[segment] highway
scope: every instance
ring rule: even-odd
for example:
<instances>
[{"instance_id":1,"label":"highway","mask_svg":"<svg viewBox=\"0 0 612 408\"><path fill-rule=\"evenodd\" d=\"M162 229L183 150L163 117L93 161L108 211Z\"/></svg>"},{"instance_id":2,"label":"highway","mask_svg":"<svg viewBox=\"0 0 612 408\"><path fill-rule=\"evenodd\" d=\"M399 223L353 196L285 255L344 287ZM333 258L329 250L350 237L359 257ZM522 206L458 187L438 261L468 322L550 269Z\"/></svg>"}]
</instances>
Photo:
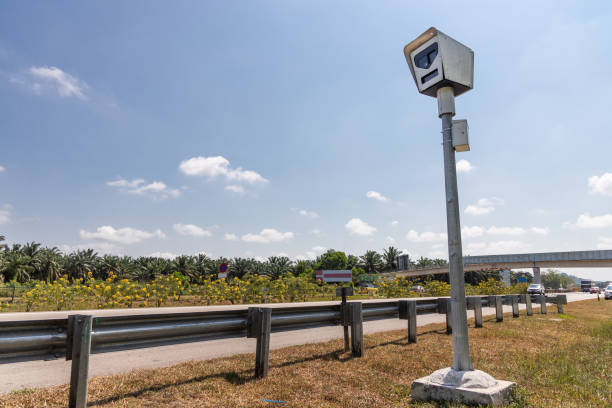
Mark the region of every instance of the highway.
<instances>
[{"instance_id":1,"label":"highway","mask_svg":"<svg viewBox=\"0 0 612 408\"><path fill-rule=\"evenodd\" d=\"M255 352L255 339L238 338L202 341L138 349L115 351L96 354L92 354L89 369L90 377L127 372L137 369L155 368L168 366L185 361L209 359L238 354ZM29 361L0 364L0 394L25 388L53 386L68 383L70 374L70 362L62 358L45 361ZM239 309L257 305L236 305L230 306L176 307L169 308L94 310L89 311L14 313L0 313L0 321L31 320L54 318L63 318L70 314L90 314L98 316L125 315L151 313L171 313L218 310ZM342 326L313 328L275 333L271 335L270 349L276 349L294 345L321 342L343 337ZM407 320L391 319L364 322L364 335L383 331L407 329ZM444 323L445 315L419 315L417 321L419 326L435 323ZM596 294L570 293L567 302L596 298ZM267 307L299 306L299 303L259 305ZM495 308L483 308L483 315L495 315ZM539 312L539 307L534 304L534 316ZM504 312L511 312L511 306L504 306ZM317 304L336 304L339 302L317 302ZM556 307L549 307L549 312L556 313ZM468 311L468 317L473 317L473 311Z\"/></svg>"}]
</instances>

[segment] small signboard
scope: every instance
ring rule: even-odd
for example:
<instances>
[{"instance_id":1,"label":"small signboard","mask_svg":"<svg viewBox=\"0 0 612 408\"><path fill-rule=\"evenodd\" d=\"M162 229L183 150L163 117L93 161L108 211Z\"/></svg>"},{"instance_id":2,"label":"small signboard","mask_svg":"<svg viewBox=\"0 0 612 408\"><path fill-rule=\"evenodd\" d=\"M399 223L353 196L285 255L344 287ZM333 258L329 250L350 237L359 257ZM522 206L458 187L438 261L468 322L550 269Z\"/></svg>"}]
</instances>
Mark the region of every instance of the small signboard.
<instances>
[{"instance_id":1,"label":"small signboard","mask_svg":"<svg viewBox=\"0 0 612 408\"><path fill-rule=\"evenodd\" d=\"M228 266L226 262L220 264L219 269L218 277L219 279L223 279L227 277L227 274Z\"/></svg>"},{"instance_id":2,"label":"small signboard","mask_svg":"<svg viewBox=\"0 0 612 408\"><path fill-rule=\"evenodd\" d=\"M323 282L352 282L352 270L317 270L315 278Z\"/></svg>"},{"instance_id":3,"label":"small signboard","mask_svg":"<svg viewBox=\"0 0 612 408\"><path fill-rule=\"evenodd\" d=\"M518 282L523 283L527 282L527 281L526 277L522 276L519 276L518 278Z\"/></svg>"}]
</instances>

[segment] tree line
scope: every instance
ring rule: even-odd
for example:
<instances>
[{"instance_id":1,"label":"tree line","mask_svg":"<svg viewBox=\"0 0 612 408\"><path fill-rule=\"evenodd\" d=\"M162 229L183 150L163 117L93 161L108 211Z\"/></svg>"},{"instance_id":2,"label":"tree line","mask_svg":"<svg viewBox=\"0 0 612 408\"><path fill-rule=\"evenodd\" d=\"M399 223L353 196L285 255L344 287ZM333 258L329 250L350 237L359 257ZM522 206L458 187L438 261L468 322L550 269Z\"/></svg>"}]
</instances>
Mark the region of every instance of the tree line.
<instances>
[{"instance_id":1,"label":"tree line","mask_svg":"<svg viewBox=\"0 0 612 408\"><path fill-rule=\"evenodd\" d=\"M95 279L105 279L112 273L120 278L126 278L142 282L152 281L157 277L179 272L191 280L216 277L221 263L228 263L228 276L242 278L246 273L268 276L274 279L286 275L314 277L316 269L352 270L355 276L395 271L397 267L397 257L403 252L392 246L384 249L380 253L371 249L358 256L330 249L313 260L302 260L294 261L284 256L273 256L264 261L242 257L229 258L221 257L213 259L203 254L191 255L182 255L172 259L148 256L135 257L110 255L99 255L92 249L79 250L65 255L56 247L44 247L39 243L34 242L23 244L6 245L4 236L0 236L0 283L14 281L23 283L32 280L51 282L62 276L67 276L70 280L85 279L90 271ZM421 267L446 264L445 260L422 257L409 263L414 267Z\"/></svg>"}]
</instances>

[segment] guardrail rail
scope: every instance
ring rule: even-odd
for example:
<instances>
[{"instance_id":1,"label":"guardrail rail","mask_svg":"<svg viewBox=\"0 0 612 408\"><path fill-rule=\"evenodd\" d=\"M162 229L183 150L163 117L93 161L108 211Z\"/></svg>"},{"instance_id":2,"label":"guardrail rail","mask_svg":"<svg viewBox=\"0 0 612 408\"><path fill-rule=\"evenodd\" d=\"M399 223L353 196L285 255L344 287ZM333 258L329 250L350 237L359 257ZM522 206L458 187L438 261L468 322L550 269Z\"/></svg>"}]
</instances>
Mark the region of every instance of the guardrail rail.
<instances>
[{"instance_id":1,"label":"guardrail rail","mask_svg":"<svg viewBox=\"0 0 612 408\"><path fill-rule=\"evenodd\" d=\"M267 377L268 369L270 334L279 331L294 330L317 326L345 326L345 344L349 343L349 332L346 328L350 327L350 342L352 354L357 357L363 356L363 321L392 318L407 319L408 341L412 343L416 342L417 316L427 314L446 314L446 333L452 333L450 298L417 298L368 302L344 302L332 305L317 305L278 307L250 307L238 310L114 316L71 315L63 319L55 319L0 322L0 364L17 358L30 360L47 359L50 354L72 360L69 404L70 408L85 408L87 400L87 380L90 354L115 350L119 348L144 348L163 343L174 343L215 338L248 337L257 339L256 348L255 377ZM532 302L539 304L541 314L547 314L547 303L557 304L558 313L563 313L563 305L567 304L566 295L549 296L510 295L468 296L467 309L474 310L475 327L483 327L482 307L496 307L496 321L503 322L503 304L512 305L513 317L519 317L519 304L525 304L528 317L533 314Z\"/></svg>"}]
</instances>

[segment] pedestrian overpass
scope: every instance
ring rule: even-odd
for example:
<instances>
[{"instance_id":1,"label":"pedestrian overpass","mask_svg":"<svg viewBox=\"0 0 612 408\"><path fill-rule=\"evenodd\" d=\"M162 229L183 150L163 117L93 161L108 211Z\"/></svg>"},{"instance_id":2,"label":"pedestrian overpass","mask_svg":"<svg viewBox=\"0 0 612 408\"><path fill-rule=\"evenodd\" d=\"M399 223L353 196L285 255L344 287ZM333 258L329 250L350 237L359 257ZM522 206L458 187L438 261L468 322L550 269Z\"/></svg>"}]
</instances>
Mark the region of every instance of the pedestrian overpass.
<instances>
[{"instance_id":1,"label":"pedestrian overpass","mask_svg":"<svg viewBox=\"0 0 612 408\"><path fill-rule=\"evenodd\" d=\"M598 268L605 267L612 267L612 250L595 250L591 251L574 251L539 253L471 256L463 256L464 271L501 270L532 268L534 275L534 282L540 283L540 268L551 268L594 267ZM413 277L437 274L449 274L449 265L414 269L409 269L409 255L401 255L397 258L398 268L397 276Z\"/></svg>"}]
</instances>

